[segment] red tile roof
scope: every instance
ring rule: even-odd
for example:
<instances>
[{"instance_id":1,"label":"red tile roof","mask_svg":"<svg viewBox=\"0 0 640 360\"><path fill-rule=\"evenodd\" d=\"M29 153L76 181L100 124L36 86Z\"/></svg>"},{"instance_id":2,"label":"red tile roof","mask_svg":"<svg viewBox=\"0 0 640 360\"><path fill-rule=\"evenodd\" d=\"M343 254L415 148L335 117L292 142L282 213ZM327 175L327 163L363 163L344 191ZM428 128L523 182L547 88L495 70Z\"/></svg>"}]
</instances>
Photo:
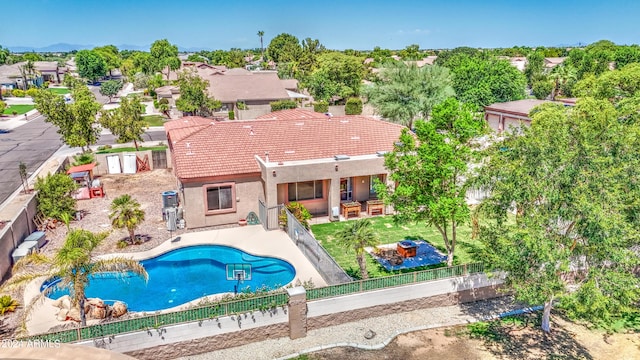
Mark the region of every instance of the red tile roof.
<instances>
[{"instance_id":1,"label":"red tile roof","mask_svg":"<svg viewBox=\"0 0 640 360\"><path fill-rule=\"evenodd\" d=\"M207 119L190 117L164 123L172 146L175 172L179 179L190 179L255 173L261 171L255 159L256 154L264 159L265 153L269 152L269 161L274 162L282 162L332 158L336 155L354 156L375 154L379 151L391 151L404 126L362 116L343 116L330 118L322 114L300 109L293 109L269 114L254 120L212 122Z\"/></svg>"}]
</instances>

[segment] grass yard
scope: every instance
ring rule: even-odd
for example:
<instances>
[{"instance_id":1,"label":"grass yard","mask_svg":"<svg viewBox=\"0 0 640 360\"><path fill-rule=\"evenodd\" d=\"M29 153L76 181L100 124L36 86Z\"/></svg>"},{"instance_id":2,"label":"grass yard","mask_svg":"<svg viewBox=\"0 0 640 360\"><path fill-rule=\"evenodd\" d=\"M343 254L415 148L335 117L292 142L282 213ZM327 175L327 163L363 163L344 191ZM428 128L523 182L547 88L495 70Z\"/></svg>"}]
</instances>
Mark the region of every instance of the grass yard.
<instances>
[{"instance_id":1,"label":"grass yard","mask_svg":"<svg viewBox=\"0 0 640 360\"><path fill-rule=\"evenodd\" d=\"M146 122L148 126L163 126L165 121L165 118L161 115L149 115L143 117L144 121Z\"/></svg>"},{"instance_id":2,"label":"grass yard","mask_svg":"<svg viewBox=\"0 0 640 360\"><path fill-rule=\"evenodd\" d=\"M96 151L96 154L121 153L119 152L134 152L136 151L135 147L116 147L118 148L114 148L104 149ZM166 150L168 146L156 146L152 147L139 147L139 151L154 150Z\"/></svg>"},{"instance_id":3,"label":"grass yard","mask_svg":"<svg viewBox=\"0 0 640 360\"><path fill-rule=\"evenodd\" d=\"M6 115L13 115L14 110L18 114L16 115L21 115L26 113L29 111L34 109L36 107L33 105L11 105L4 110L3 114Z\"/></svg>"},{"instance_id":4,"label":"grass yard","mask_svg":"<svg viewBox=\"0 0 640 360\"><path fill-rule=\"evenodd\" d=\"M424 239L446 255L446 250L440 234L434 227L427 227L424 223L416 224L395 225L391 216L371 217L373 227L380 240L380 244L393 243L407 238L412 239ZM335 241L334 234L346 225L345 221L312 225L311 229L315 237L343 269L352 276L360 274L353 249L345 247ZM465 225L459 227L454 258L454 264L461 264L474 262L471 256L471 252L476 244L470 240L471 228ZM367 260L367 268L370 277L380 277L395 274L400 272L388 272L370 256L366 256ZM403 272L414 271L418 269L426 269L430 267L425 267L399 271Z\"/></svg>"},{"instance_id":5,"label":"grass yard","mask_svg":"<svg viewBox=\"0 0 640 360\"><path fill-rule=\"evenodd\" d=\"M67 88L62 88L57 87L53 88L48 88L47 90L53 93L61 95L68 94L70 93L70 90Z\"/></svg>"}]
</instances>

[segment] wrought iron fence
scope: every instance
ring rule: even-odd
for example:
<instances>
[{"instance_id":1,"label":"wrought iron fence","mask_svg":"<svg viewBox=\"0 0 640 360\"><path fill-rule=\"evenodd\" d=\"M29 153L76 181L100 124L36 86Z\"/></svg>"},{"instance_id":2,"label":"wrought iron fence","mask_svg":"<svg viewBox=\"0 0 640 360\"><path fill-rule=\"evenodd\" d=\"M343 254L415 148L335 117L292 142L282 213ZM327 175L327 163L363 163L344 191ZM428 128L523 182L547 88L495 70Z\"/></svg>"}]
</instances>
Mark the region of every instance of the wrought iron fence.
<instances>
[{"instance_id":1,"label":"wrought iron fence","mask_svg":"<svg viewBox=\"0 0 640 360\"><path fill-rule=\"evenodd\" d=\"M164 326L196 321L211 319L223 316L253 311L265 311L280 306L286 305L289 297L285 291L280 292L232 301L220 302L168 313L158 313L122 320L72 329L31 336L21 340L57 341L65 343L99 338L144 330L158 329Z\"/></svg>"},{"instance_id":2,"label":"wrought iron fence","mask_svg":"<svg viewBox=\"0 0 640 360\"><path fill-rule=\"evenodd\" d=\"M380 289L418 283L459 276L477 273L481 273L484 268L482 263L473 263L426 270L364 280L318 288L308 289L306 293L307 300L315 300Z\"/></svg>"},{"instance_id":3,"label":"wrought iron fence","mask_svg":"<svg viewBox=\"0 0 640 360\"><path fill-rule=\"evenodd\" d=\"M259 217L262 224L265 230L275 230L280 228L279 222L279 218L280 212L283 207L282 205L271 207L267 207L265 203L259 200Z\"/></svg>"},{"instance_id":4,"label":"wrought iron fence","mask_svg":"<svg viewBox=\"0 0 640 360\"><path fill-rule=\"evenodd\" d=\"M287 233L292 240L305 256L314 266L322 276L327 283L332 284L339 284L352 281L352 279L335 261L326 251L309 231L297 220L293 214L283 207L287 217Z\"/></svg>"}]
</instances>

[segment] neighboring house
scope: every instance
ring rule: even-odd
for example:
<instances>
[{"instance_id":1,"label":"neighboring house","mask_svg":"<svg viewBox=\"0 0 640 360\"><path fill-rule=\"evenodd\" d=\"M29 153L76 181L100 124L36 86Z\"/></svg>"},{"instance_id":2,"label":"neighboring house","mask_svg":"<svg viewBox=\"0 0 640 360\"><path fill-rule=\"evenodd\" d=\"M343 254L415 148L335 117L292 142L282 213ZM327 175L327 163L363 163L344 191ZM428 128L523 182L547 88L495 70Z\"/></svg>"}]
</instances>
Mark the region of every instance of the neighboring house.
<instances>
[{"instance_id":1,"label":"neighboring house","mask_svg":"<svg viewBox=\"0 0 640 360\"><path fill-rule=\"evenodd\" d=\"M429 55L421 60L415 61L415 63L417 66L418 67L422 67L426 65L434 65L435 61L437 58L437 56L435 55Z\"/></svg>"},{"instance_id":2,"label":"neighboring house","mask_svg":"<svg viewBox=\"0 0 640 360\"><path fill-rule=\"evenodd\" d=\"M271 113L254 120L218 122L199 117L187 117L165 123L175 174L178 180L187 227L194 228L237 223L239 219L245 219L250 212L259 213L259 200L269 208L293 201L301 202L314 215L332 214L344 202L358 201L363 204L376 196L373 186L375 179L386 182L388 175L382 154L392 150L404 126L361 116L331 117L303 109L294 109Z\"/></svg>"},{"instance_id":3,"label":"neighboring house","mask_svg":"<svg viewBox=\"0 0 640 360\"><path fill-rule=\"evenodd\" d=\"M67 67L59 67L57 62L53 61L37 61L33 63L35 71L27 80L27 87L31 85L36 86L41 86L45 81L49 81L51 83L60 83L68 70ZM0 65L0 88L5 89L24 88L24 80L20 71L20 66L24 66L27 62L22 62L9 65Z\"/></svg>"},{"instance_id":4,"label":"neighboring house","mask_svg":"<svg viewBox=\"0 0 640 360\"><path fill-rule=\"evenodd\" d=\"M566 57L547 57L549 58L544 58L544 64L545 68L549 69L549 70L561 64L565 61Z\"/></svg>"},{"instance_id":5,"label":"neighboring house","mask_svg":"<svg viewBox=\"0 0 640 360\"><path fill-rule=\"evenodd\" d=\"M204 78L209 81L209 95L222 102L223 109L230 110L237 110L237 102L243 102L247 107L258 106L266 106L267 111L262 113L268 113L270 109L269 104L274 101L291 99L286 87L292 87L292 80L280 80L276 72L250 72L244 69L230 69L221 74L215 73Z\"/></svg>"},{"instance_id":6,"label":"neighboring house","mask_svg":"<svg viewBox=\"0 0 640 360\"><path fill-rule=\"evenodd\" d=\"M529 116L530 111L535 107L539 105L551 101L532 99L523 99L525 100L520 100L493 104L485 107L485 119L491 129L496 132L500 133L511 128L515 131L524 125L529 126L531 122L531 118Z\"/></svg>"}]
</instances>

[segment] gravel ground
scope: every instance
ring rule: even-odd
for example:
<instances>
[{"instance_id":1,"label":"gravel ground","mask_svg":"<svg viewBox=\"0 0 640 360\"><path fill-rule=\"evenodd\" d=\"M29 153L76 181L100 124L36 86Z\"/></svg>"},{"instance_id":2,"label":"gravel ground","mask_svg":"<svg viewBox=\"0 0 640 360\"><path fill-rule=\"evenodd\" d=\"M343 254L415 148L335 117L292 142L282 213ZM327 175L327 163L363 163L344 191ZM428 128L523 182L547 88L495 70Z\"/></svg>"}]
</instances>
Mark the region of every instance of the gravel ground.
<instances>
[{"instance_id":1,"label":"gravel ground","mask_svg":"<svg viewBox=\"0 0 640 360\"><path fill-rule=\"evenodd\" d=\"M334 347L349 346L365 349L380 349L387 345L397 336L404 333L446 326L458 325L492 318L502 313L523 307L515 303L511 297L500 298L459 305L417 310L405 313L371 318L316 330L309 331L305 338L291 340L287 337L259 342L246 345L203 354L179 358L181 360L198 360L221 359L229 360L260 359L289 359L300 355ZM369 331L373 331L375 335L371 340L364 337Z\"/></svg>"}]
</instances>

